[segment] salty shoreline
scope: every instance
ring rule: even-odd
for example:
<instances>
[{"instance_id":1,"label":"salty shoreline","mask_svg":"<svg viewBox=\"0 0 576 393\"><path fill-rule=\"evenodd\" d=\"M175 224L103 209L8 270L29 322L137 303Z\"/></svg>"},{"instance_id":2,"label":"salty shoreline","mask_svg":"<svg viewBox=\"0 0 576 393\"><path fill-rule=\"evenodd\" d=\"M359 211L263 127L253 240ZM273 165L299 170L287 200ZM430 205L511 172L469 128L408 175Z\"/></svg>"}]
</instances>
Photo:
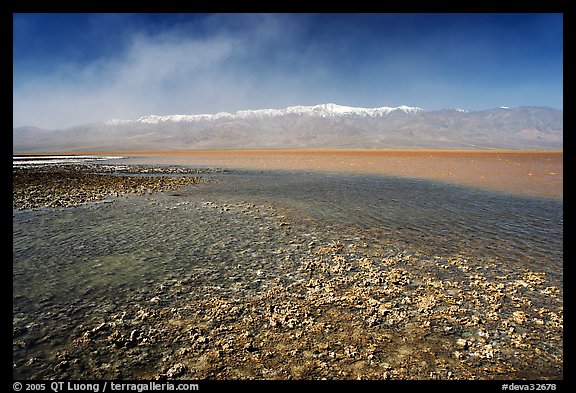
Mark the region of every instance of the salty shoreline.
<instances>
[{"instance_id":1,"label":"salty shoreline","mask_svg":"<svg viewBox=\"0 0 576 393\"><path fill-rule=\"evenodd\" d=\"M189 184L175 191L113 198L113 205L87 203L74 208L14 211L14 377L18 379L358 379L562 379L563 316L561 280L543 271L470 255L434 255L380 243L366 230L313 220L282 205L260 199L248 199L225 187L233 181L225 175L221 182ZM72 221L74 233L50 231Z\"/></svg>"}]
</instances>

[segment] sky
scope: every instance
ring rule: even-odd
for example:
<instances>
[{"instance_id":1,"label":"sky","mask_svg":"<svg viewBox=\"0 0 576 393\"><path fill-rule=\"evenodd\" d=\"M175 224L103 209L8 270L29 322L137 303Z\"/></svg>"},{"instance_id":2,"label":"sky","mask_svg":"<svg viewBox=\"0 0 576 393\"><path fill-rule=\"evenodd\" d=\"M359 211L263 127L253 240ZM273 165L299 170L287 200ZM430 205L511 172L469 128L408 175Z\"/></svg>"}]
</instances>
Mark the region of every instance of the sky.
<instances>
[{"instance_id":1,"label":"sky","mask_svg":"<svg viewBox=\"0 0 576 393\"><path fill-rule=\"evenodd\" d=\"M481 110L499 107L540 106L563 109L563 14L557 14L158 14L26 14L13 14L13 125L53 129L114 119L135 119L143 115L199 114L329 103L366 108L406 105L432 110L451 108Z\"/></svg>"}]
</instances>

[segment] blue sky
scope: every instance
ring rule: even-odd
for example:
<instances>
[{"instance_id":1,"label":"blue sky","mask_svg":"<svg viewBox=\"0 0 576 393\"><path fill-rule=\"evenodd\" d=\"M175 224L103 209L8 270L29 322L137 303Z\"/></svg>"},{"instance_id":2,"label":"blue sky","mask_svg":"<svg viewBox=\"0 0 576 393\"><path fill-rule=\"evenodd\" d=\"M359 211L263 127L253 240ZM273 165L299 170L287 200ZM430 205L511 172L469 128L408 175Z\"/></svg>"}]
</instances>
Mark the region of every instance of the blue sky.
<instances>
[{"instance_id":1,"label":"blue sky","mask_svg":"<svg viewBox=\"0 0 576 393\"><path fill-rule=\"evenodd\" d=\"M432 110L445 108L486 109L502 106L535 105L563 109L563 14L13 14L13 108L14 126L32 125L47 128L57 128L112 119L131 119L148 114L193 114L330 103L362 107L410 105Z\"/></svg>"}]
</instances>

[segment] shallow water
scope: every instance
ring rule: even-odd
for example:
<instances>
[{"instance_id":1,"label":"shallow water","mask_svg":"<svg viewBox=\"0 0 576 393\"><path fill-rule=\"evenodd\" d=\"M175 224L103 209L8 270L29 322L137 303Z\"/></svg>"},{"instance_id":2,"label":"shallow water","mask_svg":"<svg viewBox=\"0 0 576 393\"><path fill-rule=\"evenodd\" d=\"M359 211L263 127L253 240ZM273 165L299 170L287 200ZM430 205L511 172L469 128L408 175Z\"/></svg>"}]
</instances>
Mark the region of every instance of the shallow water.
<instances>
[{"instance_id":1,"label":"shallow water","mask_svg":"<svg viewBox=\"0 0 576 393\"><path fill-rule=\"evenodd\" d=\"M355 241L382 254L403 252L434 257L458 257L495 262L505 270L524 268L546 273L549 282L562 289L563 243L563 205L561 200L523 197L423 180L380 175L339 174L271 170L267 171L237 170L230 173L206 175L216 181L185 187L179 190L140 197L118 197L112 205L89 204L73 209L43 209L32 211L13 211L13 304L15 333L13 359L18 366L13 373L16 378L38 378L57 372L45 369L84 327L102 320L127 302L150 304L169 282L198 273L224 295L238 284L248 293L262 292L273 279L292 280L291 264L301 258L306 248L335 241ZM158 304L167 307L174 304Z\"/></svg>"},{"instance_id":2,"label":"shallow water","mask_svg":"<svg viewBox=\"0 0 576 393\"><path fill-rule=\"evenodd\" d=\"M494 258L506 263L528 265L557 273L562 266L563 216L562 202L546 199L517 197L506 194L484 191L421 180L369 175L324 174L285 172L246 172L233 175L234 180L218 183L204 192L204 196L219 199L219 195L225 195L226 187L233 184L235 197L271 203L288 209L290 214L300 215L303 220L313 220L317 226L325 227L334 233L361 233L375 241L409 248L414 251L444 255L464 254L473 257Z\"/></svg>"}]
</instances>

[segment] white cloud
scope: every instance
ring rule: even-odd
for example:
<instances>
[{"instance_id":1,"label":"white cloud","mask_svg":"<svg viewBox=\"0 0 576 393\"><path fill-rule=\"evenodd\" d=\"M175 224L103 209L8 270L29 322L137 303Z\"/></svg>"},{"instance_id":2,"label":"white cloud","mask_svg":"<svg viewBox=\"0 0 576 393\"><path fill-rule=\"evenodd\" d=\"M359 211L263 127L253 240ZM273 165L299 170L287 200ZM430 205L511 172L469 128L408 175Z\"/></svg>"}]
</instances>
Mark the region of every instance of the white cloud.
<instances>
[{"instance_id":1,"label":"white cloud","mask_svg":"<svg viewBox=\"0 0 576 393\"><path fill-rule=\"evenodd\" d=\"M246 109L266 104L273 106L290 99L298 89L304 86L300 80L304 67L300 66L291 73L287 62L274 64L275 53L269 53L280 35L291 40L294 36L294 25L289 28L292 37L286 35L287 24L272 16L254 16L239 21L233 30L225 23L216 28L218 20L231 16L221 15L208 19L211 34L200 36L188 36L183 25L153 35L138 34L133 36L125 52L110 59L100 59L81 65L63 62L56 71L31 78L13 89L14 105L13 110L14 126L33 125L49 128L58 128L116 118L132 118L148 114L193 113ZM286 49L292 44L286 41ZM311 76L315 72L308 67Z\"/></svg>"}]
</instances>

